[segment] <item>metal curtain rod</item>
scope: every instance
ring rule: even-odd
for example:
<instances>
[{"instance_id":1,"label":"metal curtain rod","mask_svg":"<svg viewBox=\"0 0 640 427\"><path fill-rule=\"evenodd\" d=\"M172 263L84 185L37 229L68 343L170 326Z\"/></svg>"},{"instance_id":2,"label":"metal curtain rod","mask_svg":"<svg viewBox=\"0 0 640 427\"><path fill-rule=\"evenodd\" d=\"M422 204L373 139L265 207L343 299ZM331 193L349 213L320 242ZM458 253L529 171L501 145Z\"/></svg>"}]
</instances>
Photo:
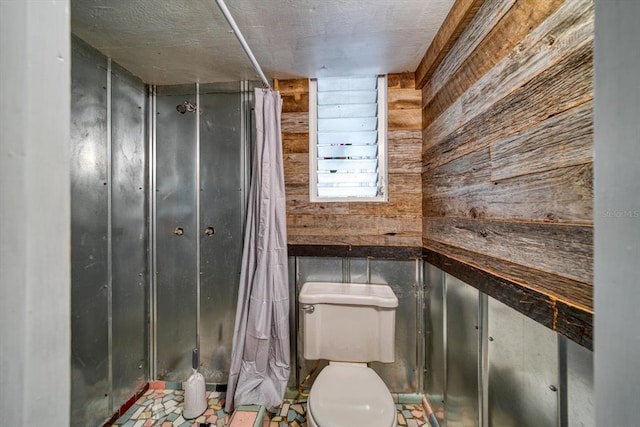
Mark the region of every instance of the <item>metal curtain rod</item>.
<instances>
[{"instance_id":1,"label":"metal curtain rod","mask_svg":"<svg viewBox=\"0 0 640 427\"><path fill-rule=\"evenodd\" d=\"M258 74L263 83L267 88L271 89L271 85L269 83L260 66L247 43L242 34L235 21L223 0L216 0L217 4L233 31L241 45Z\"/></svg>"}]
</instances>

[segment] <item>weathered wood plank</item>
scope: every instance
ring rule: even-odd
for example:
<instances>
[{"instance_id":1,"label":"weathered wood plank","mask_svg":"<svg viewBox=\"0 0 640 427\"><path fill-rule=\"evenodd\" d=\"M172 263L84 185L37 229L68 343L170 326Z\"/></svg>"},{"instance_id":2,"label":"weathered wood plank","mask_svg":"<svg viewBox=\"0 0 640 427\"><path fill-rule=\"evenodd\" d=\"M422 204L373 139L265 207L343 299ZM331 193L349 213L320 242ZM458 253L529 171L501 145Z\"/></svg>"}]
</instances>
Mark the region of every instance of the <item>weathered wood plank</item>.
<instances>
[{"instance_id":1,"label":"weathered wood plank","mask_svg":"<svg viewBox=\"0 0 640 427\"><path fill-rule=\"evenodd\" d=\"M421 132L417 130L411 131L388 131L388 148L387 152L388 160L388 173L421 173L421 153L422 147Z\"/></svg>"},{"instance_id":2,"label":"weathered wood plank","mask_svg":"<svg viewBox=\"0 0 640 427\"><path fill-rule=\"evenodd\" d=\"M425 169L423 172L423 186L425 190L425 195L434 196L438 196L441 192L458 188L467 187L479 183L486 183L491 181L491 162L490 149L488 146L467 154L452 161L431 169Z\"/></svg>"},{"instance_id":3,"label":"weathered wood plank","mask_svg":"<svg viewBox=\"0 0 640 427\"><path fill-rule=\"evenodd\" d=\"M308 113L309 109L309 95L307 91L303 93L287 94L283 94L282 97L283 104L282 111L283 113L304 112Z\"/></svg>"},{"instance_id":4,"label":"weathered wood plank","mask_svg":"<svg viewBox=\"0 0 640 427\"><path fill-rule=\"evenodd\" d=\"M405 110L388 110L388 130L422 130L422 124L421 109L407 109Z\"/></svg>"},{"instance_id":5,"label":"weathered wood plank","mask_svg":"<svg viewBox=\"0 0 640 427\"><path fill-rule=\"evenodd\" d=\"M308 191L305 195L297 195L287 194L286 201L286 209L288 215L297 214L323 214L346 215L350 213L349 203L313 203L309 201Z\"/></svg>"},{"instance_id":6,"label":"weathered wood plank","mask_svg":"<svg viewBox=\"0 0 640 427\"><path fill-rule=\"evenodd\" d=\"M403 235L366 235L362 236L358 235L345 235L335 236L333 235L301 236L289 233L288 236L288 244L297 245L340 245L363 246L416 246L421 244L421 239L419 236Z\"/></svg>"},{"instance_id":7,"label":"weathered wood plank","mask_svg":"<svg viewBox=\"0 0 640 427\"><path fill-rule=\"evenodd\" d=\"M309 153L309 133L282 133L283 153Z\"/></svg>"},{"instance_id":8,"label":"weathered wood plank","mask_svg":"<svg viewBox=\"0 0 640 427\"><path fill-rule=\"evenodd\" d=\"M462 65L448 80L444 88L438 92L428 104L424 106L423 120L425 126L427 126L466 91L509 53L531 30L535 28L560 6L563 0L550 0L546 1L532 0L520 0L514 5L497 24Z\"/></svg>"},{"instance_id":9,"label":"weathered wood plank","mask_svg":"<svg viewBox=\"0 0 640 427\"><path fill-rule=\"evenodd\" d=\"M389 183L389 194L402 193L410 193L416 195L421 199L422 191L421 174L415 173L390 173L388 177Z\"/></svg>"},{"instance_id":10,"label":"weathered wood plank","mask_svg":"<svg viewBox=\"0 0 640 427\"><path fill-rule=\"evenodd\" d=\"M390 216L365 214L366 215L292 215L288 223L289 229L296 235L316 236L327 235L347 237L353 236L373 236L380 235L395 236L399 235L410 236L421 235L420 218L411 216Z\"/></svg>"},{"instance_id":11,"label":"weathered wood plank","mask_svg":"<svg viewBox=\"0 0 640 427\"><path fill-rule=\"evenodd\" d=\"M436 34L415 72L415 80L417 88L422 88L435 69L447 54L483 4L484 0L456 0L440 28Z\"/></svg>"},{"instance_id":12,"label":"weathered wood plank","mask_svg":"<svg viewBox=\"0 0 640 427\"><path fill-rule=\"evenodd\" d=\"M406 215L417 217L421 217L421 198L412 193L390 193L388 202L373 202L369 203L365 202L349 203L348 213L356 215L383 215L387 216Z\"/></svg>"},{"instance_id":13,"label":"weathered wood plank","mask_svg":"<svg viewBox=\"0 0 640 427\"><path fill-rule=\"evenodd\" d=\"M593 5L591 0L568 0L565 4L520 42L517 47L464 93L446 110L431 122L428 117L423 117L425 128L429 128L427 144L436 142L476 116L491 108L493 104L504 98L561 61L573 54L585 44L593 43ZM423 116L429 113L425 104Z\"/></svg>"},{"instance_id":14,"label":"weathered wood plank","mask_svg":"<svg viewBox=\"0 0 640 427\"><path fill-rule=\"evenodd\" d=\"M495 142L491 146L491 175L493 180L499 180L523 175L532 174L569 166L590 163L593 159L593 106L591 101L549 119L520 133Z\"/></svg>"},{"instance_id":15,"label":"weathered wood plank","mask_svg":"<svg viewBox=\"0 0 640 427\"><path fill-rule=\"evenodd\" d=\"M591 350L593 349L593 312L583 310L572 303L568 303L560 300L556 302L556 331L564 336L585 347Z\"/></svg>"},{"instance_id":16,"label":"weathered wood plank","mask_svg":"<svg viewBox=\"0 0 640 427\"><path fill-rule=\"evenodd\" d=\"M414 73L395 73L387 75L387 86L389 90L396 89L415 89L415 77Z\"/></svg>"},{"instance_id":17,"label":"weathered wood plank","mask_svg":"<svg viewBox=\"0 0 640 427\"><path fill-rule=\"evenodd\" d=\"M305 197L301 200L309 200L309 187L308 182L303 183L297 182L287 182L287 179L285 175L285 190L287 198L293 197L300 198ZM297 178L295 181L299 181Z\"/></svg>"},{"instance_id":18,"label":"weathered wood plank","mask_svg":"<svg viewBox=\"0 0 640 427\"><path fill-rule=\"evenodd\" d=\"M452 186L450 181L443 177L429 181L429 177L425 176L423 204L423 215L428 216L451 216L475 218L542 221L546 222L580 224L590 225L593 220L593 172L592 163L550 170L529 175L516 177L500 181L480 181L462 185ZM453 177L452 181L459 181L466 178L463 174L462 178Z\"/></svg>"},{"instance_id":19,"label":"weathered wood plank","mask_svg":"<svg viewBox=\"0 0 640 427\"><path fill-rule=\"evenodd\" d=\"M516 0L486 0L470 22L452 48L450 52L437 67L432 75L428 80L423 88L423 105L427 105L433 97L444 85L448 79L464 62L484 39L500 20L508 10L512 7Z\"/></svg>"},{"instance_id":20,"label":"weathered wood plank","mask_svg":"<svg viewBox=\"0 0 640 427\"><path fill-rule=\"evenodd\" d=\"M531 289L549 296L554 299L571 301L575 306L588 311L593 309L593 284L566 278L558 275L493 257L485 253L473 252L431 240L425 240L424 245L428 250L432 250L463 262L474 267L506 279L522 287Z\"/></svg>"},{"instance_id":21,"label":"weathered wood plank","mask_svg":"<svg viewBox=\"0 0 640 427\"><path fill-rule=\"evenodd\" d=\"M281 124L281 129L283 133L309 133L309 117L308 113L294 112L296 113L282 113Z\"/></svg>"},{"instance_id":22,"label":"weathered wood plank","mask_svg":"<svg viewBox=\"0 0 640 427\"><path fill-rule=\"evenodd\" d=\"M287 94L304 93L309 91L308 79L290 79L286 80L277 80L277 89L282 95Z\"/></svg>"},{"instance_id":23,"label":"weathered wood plank","mask_svg":"<svg viewBox=\"0 0 640 427\"><path fill-rule=\"evenodd\" d=\"M435 122L423 132L423 139L427 148L423 150L423 161L426 169L433 168L478 149L492 142L512 135L560 113L590 101L593 96L593 55L592 42L587 42L571 55L509 95L491 106L489 110L477 115L446 136L433 129ZM459 115L453 115L450 120L456 121Z\"/></svg>"},{"instance_id":24,"label":"weathered wood plank","mask_svg":"<svg viewBox=\"0 0 640 427\"><path fill-rule=\"evenodd\" d=\"M590 284L578 282L541 271L490 257L485 255L466 251L426 239L424 259L431 264L454 276L533 319L587 348L592 349L592 288ZM587 304L565 303L566 299L583 301ZM557 290L563 290L562 294L558 294Z\"/></svg>"},{"instance_id":25,"label":"weathered wood plank","mask_svg":"<svg viewBox=\"0 0 640 427\"><path fill-rule=\"evenodd\" d=\"M294 184L304 184L309 185L309 160L308 154L302 153L285 153L283 156L285 187Z\"/></svg>"},{"instance_id":26,"label":"weathered wood plank","mask_svg":"<svg viewBox=\"0 0 640 427\"><path fill-rule=\"evenodd\" d=\"M355 258L388 259L405 260L410 260L421 259L423 251L422 246L361 246L339 245L288 245L288 256L336 257Z\"/></svg>"},{"instance_id":27,"label":"weathered wood plank","mask_svg":"<svg viewBox=\"0 0 640 427\"><path fill-rule=\"evenodd\" d=\"M387 97L388 110L392 110L421 109L421 93L419 90L411 89L392 89L388 90Z\"/></svg>"},{"instance_id":28,"label":"weathered wood plank","mask_svg":"<svg viewBox=\"0 0 640 427\"><path fill-rule=\"evenodd\" d=\"M555 274L581 282L593 283L592 258L593 248L593 227L583 226L479 220L459 218L438 218L424 217L423 222L424 239L433 240L474 252L489 254L496 258Z\"/></svg>"}]
</instances>

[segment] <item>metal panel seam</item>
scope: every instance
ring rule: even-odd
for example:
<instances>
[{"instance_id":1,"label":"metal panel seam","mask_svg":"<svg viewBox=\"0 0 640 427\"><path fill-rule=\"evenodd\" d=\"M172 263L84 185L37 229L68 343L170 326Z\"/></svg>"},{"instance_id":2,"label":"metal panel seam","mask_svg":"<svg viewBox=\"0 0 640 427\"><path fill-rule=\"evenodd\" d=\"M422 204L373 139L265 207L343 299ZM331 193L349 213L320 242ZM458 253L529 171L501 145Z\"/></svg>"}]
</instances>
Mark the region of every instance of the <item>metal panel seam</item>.
<instances>
[{"instance_id":1,"label":"metal panel seam","mask_svg":"<svg viewBox=\"0 0 640 427\"><path fill-rule=\"evenodd\" d=\"M106 135L107 191L107 306L107 318L108 360L108 407L110 412L114 413L113 400L113 297L112 293L113 289L113 258L112 225L112 110L112 62L111 57L107 57L106 96Z\"/></svg>"}]
</instances>

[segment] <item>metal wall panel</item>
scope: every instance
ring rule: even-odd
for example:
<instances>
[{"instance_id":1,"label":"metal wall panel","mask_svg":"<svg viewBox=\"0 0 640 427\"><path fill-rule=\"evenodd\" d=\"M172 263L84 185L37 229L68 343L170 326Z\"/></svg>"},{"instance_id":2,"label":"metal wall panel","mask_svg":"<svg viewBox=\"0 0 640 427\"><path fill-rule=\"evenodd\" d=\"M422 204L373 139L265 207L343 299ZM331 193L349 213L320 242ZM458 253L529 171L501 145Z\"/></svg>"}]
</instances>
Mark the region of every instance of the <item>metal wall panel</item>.
<instances>
[{"instance_id":1,"label":"metal wall panel","mask_svg":"<svg viewBox=\"0 0 640 427\"><path fill-rule=\"evenodd\" d=\"M567 426L575 426L590 427L595 426L594 395L594 377L593 352L569 340L562 338L566 343L566 355L567 383L566 387L567 399Z\"/></svg>"},{"instance_id":2,"label":"metal wall panel","mask_svg":"<svg viewBox=\"0 0 640 427\"><path fill-rule=\"evenodd\" d=\"M328 282L343 282L343 259L331 257L297 257L296 276L296 293L295 302L296 310L299 309L298 297L302 286L305 282L313 281ZM311 372L315 366L323 367L326 363L322 362L310 361L305 360L304 357L302 345L297 348L297 374L298 384L300 384L307 374ZM299 320L296 329L298 333L297 343L303 343L303 332ZM310 386L312 379L305 385Z\"/></svg>"},{"instance_id":3,"label":"metal wall panel","mask_svg":"<svg viewBox=\"0 0 640 427\"><path fill-rule=\"evenodd\" d=\"M445 410L444 404L445 398L445 337L444 322L445 318L444 283L444 272L436 267L424 262L424 304L425 358L424 364L425 368L424 387L423 392L430 404L439 421L443 423Z\"/></svg>"},{"instance_id":4,"label":"metal wall panel","mask_svg":"<svg viewBox=\"0 0 640 427\"><path fill-rule=\"evenodd\" d=\"M180 381L186 379L191 371L191 350L196 346L197 302L196 240L200 236L196 226L195 198L196 188L196 112L180 114L175 107L188 99L195 105L195 86L158 87L157 106L156 156L156 174L157 196L156 209L157 233L156 237L157 253L156 294L157 301L156 328L157 379Z\"/></svg>"},{"instance_id":5,"label":"metal wall panel","mask_svg":"<svg viewBox=\"0 0 640 427\"><path fill-rule=\"evenodd\" d=\"M208 382L226 383L229 371L243 242L243 202L242 174L241 105L240 91L236 82L235 93L201 93L199 99L200 123L200 228L199 232L200 246L200 343L202 372Z\"/></svg>"},{"instance_id":6,"label":"metal wall panel","mask_svg":"<svg viewBox=\"0 0 640 427\"><path fill-rule=\"evenodd\" d=\"M371 366L385 382L392 392L401 393L413 393L420 392L422 370L418 367L423 365L418 360L419 347L417 342L418 332L417 322L418 318L418 292L422 292L422 283L418 281L417 270L417 261L381 260L370 260L371 283L378 284L388 284L393 290L398 299L399 304L396 313L395 356L394 364L374 362Z\"/></svg>"},{"instance_id":7,"label":"metal wall panel","mask_svg":"<svg viewBox=\"0 0 640 427\"><path fill-rule=\"evenodd\" d=\"M73 37L72 50L71 124L71 242L72 370L71 420L74 425L97 425L110 415L109 400L108 295L107 226L107 147L106 128L107 124L106 59L78 39Z\"/></svg>"},{"instance_id":8,"label":"metal wall panel","mask_svg":"<svg viewBox=\"0 0 640 427\"><path fill-rule=\"evenodd\" d=\"M113 253L112 270L112 331L113 395L116 408L129 399L148 379L148 332L147 319L148 295L147 240L148 236L146 204L146 135L145 110L146 102L145 85L116 64L112 64L111 136L112 172L112 249Z\"/></svg>"},{"instance_id":9,"label":"metal wall panel","mask_svg":"<svg viewBox=\"0 0 640 427\"><path fill-rule=\"evenodd\" d=\"M445 274L446 322L446 417L448 425L479 426L479 395L478 372L479 338L478 334L479 320L479 291L450 275Z\"/></svg>"},{"instance_id":10,"label":"metal wall panel","mask_svg":"<svg viewBox=\"0 0 640 427\"><path fill-rule=\"evenodd\" d=\"M353 283L370 283L370 260L366 258L349 258L345 260L348 270L348 282Z\"/></svg>"},{"instance_id":11,"label":"metal wall panel","mask_svg":"<svg viewBox=\"0 0 640 427\"><path fill-rule=\"evenodd\" d=\"M288 384L289 389L295 390L300 381L298 377L297 338L298 334L298 311L296 285L296 257L292 256L288 256L288 263L289 294L290 302L290 316L289 320L290 334L290 374Z\"/></svg>"},{"instance_id":12,"label":"metal wall panel","mask_svg":"<svg viewBox=\"0 0 640 427\"><path fill-rule=\"evenodd\" d=\"M557 335L552 331L494 299L489 297L488 309L488 386L489 394L488 399L489 423L493 426L515 427L538 426L557 426L559 421L558 412L558 358Z\"/></svg>"}]
</instances>

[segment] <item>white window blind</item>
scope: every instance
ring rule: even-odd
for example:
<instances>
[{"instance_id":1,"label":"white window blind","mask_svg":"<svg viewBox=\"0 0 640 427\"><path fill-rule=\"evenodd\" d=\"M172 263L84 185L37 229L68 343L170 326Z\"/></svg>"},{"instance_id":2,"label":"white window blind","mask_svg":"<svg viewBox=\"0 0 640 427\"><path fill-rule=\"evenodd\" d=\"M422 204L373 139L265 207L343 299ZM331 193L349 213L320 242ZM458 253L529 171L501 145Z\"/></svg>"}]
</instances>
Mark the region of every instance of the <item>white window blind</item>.
<instances>
[{"instance_id":1,"label":"white window blind","mask_svg":"<svg viewBox=\"0 0 640 427\"><path fill-rule=\"evenodd\" d=\"M310 197L312 201L359 201L386 201L386 76L367 77L323 78L310 81Z\"/></svg>"}]
</instances>

